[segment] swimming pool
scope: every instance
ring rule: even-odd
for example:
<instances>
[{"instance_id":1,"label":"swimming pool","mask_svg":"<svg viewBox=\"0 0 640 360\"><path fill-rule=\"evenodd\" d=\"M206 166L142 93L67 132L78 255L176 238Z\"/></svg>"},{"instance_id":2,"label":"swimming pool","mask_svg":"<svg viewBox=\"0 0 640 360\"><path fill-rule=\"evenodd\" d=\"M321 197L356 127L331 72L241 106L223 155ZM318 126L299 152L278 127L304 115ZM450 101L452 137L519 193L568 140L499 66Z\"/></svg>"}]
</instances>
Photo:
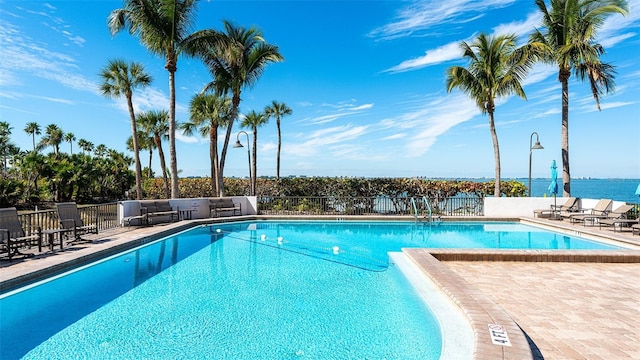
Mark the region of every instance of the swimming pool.
<instances>
[{"instance_id":1,"label":"swimming pool","mask_svg":"<svg viewBox=\"0 0 640 360\"><path fill-rule=\"evenodd\" d=\"M71 356L82 358L128 358L132 356L146 358L199 358L208 356L216 358L408 358L434 359L440 356L442 339L438 321L398 269L388 261L387 253L406 247L433 247L582 248L612 248L606 245L544 231L521 224L443 224L431 227L411 223L319 222L277 222L265 221L202 226L43 282L3 295L0 299L0 353L3 358L57 358Z\"/></svg>"}]
</instances>

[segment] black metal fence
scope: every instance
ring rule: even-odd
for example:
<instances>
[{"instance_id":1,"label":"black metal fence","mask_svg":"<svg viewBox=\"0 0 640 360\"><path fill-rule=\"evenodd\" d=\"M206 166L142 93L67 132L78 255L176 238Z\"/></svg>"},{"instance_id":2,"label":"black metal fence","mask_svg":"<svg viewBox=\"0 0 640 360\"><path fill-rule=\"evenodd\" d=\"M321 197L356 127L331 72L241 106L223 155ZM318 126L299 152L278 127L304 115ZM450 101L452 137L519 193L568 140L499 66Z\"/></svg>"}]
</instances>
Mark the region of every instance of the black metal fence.
<instances>
[{"instance_id":1,"label":"black metal fence","mask_svg":"<svg viewBox=\"0 0 640 360\"><path fill-rule=\"evenodd\" d=\"M259 213L265 215L415 215L411 197L388 197L384 196L374 197L350 197L346 198L336 197L283 197L262 197L258 198ZM426 214L430 206L433 215L457 216L483 216L484 198L471 196L451 197L443 199L432 199L420 198L414 198L418 215Z\"/></svg>"},{"instance_id":2,"label":"black metal fence","mask_svg":"<svg viewBox=\"0 0 640 360\"><path fill-rule=\"evenodd\" d=\"M264 197L258 198L259 213L265 215L415 215L412 200L406 197L381 197ZM458 216L483 216L483 198L469 196L467 197L453 197L442 199L429 199L428 207L425 198L415 198L416 209L419 216L426 215L430 205L433 215ZM91 225L95 223L99 232L120 226L117 216L117 202L83 206L78 207L79 213L85 225ZM60 223L55 210L41 210L21 213L19 217L27 236L36 233L38 228L48 230L60 228Z\"/></svg>"},{"instance_id":3,"label":"black metal fence","mask_svg":"<svg viewBox=\"0 0 640 360\"><path fill-rule=\"evenodd\" d=\"M95 205L79 206L78 209L79 214L85 225L91 225L96 224L98 231L115 228L119 226L117 216L117 202L108 203ZM43 230L60 229L60 222L55 209L51 210L41 210L21 213L17 216L21 222L26 235L36 234L38 228Z\"/></svg>"}]
</instances>

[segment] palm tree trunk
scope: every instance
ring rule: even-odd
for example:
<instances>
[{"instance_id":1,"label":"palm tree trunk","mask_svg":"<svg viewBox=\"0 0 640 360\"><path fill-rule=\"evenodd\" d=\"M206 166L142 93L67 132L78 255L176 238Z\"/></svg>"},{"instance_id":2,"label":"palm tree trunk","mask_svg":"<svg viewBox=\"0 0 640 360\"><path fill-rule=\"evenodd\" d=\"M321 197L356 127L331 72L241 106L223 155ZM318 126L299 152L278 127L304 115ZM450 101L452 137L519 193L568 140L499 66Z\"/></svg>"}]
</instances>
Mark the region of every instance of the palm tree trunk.
<instances>
[{"instance_id":1,"label":"palm tree trunk","mask_svg":"<svg viewBox=\"0 0 640 360\"><path fill-rule=\"evenodd\" d=\"M232 131L233 124L238 115L238 112L240 100L240 91L237 91L237 93L234 93L232 99L232 105L231 118L227 127L225 138L221 155L220 159L220 163L218 176L219 192L220 197L224 196L224 184L223 180L224 172L224 168L227 150Z\"/></svg>"},{"instance_id":2,"label":"palm tree trunk","mask_svg":"<svg viewBox=\"0 0 640 360\"><path fill-rule=\"evenodd\" d=\"M134 110L132 102L132 98L131 94L127 94L127 103L130 116L131 120L132 140L134 153L135 165L136 192L136 199L141 201L142 197L142 175L137 137L137 131Z\"/></svg>"},{"instance_id":3,"label":"palm tree trunk","mask_svg":"<svg viewBox=\"0 0 640 360\"><path fill-rule=\"evenodd\" d=\"M251 194L252 196L256 196L257 186L257 127L253 127L253 143L252 166L252 171L253 177L252 175Z\"/></svg>"},{"instance_id":4,"label":"palm tree trunk","mask_svg":"<svg viewBox=\"0 0 640 360\"><path fill-rule=\"evenodd\" d=\"M160 137L156 135L154 138L155 143L158 150L158 155L160 159L161 168L165 193L168 199L170 197L171 193L169 186L169 181L167 177L166 164L165 157L161 143L161 141Z\"/></svg>"},{"instance_id":5,"label":"palm tree trunk","mask_svg":"<svg viewBox=\"0 0 640 360\"><path fill-rule=\"evenodd\" d=\"M281 133L280 118L278 117L276 118L277 128L278 138L277 159L277 166L276 179L279 180L280 176L280 163L281 143Z\"/></svg>"},{"instance_id":6,"label":"palm tree trunk","mask_svg":"<svg viewBox=\"0 0 640 360\"><path fill-rule=\"evenodd\" d=\"M570 76L570 70L564 69L560 69L560 81L562 85L562 112L561 145L561 150L563 170L562 178L563 184L563 197L571 197L570 182L569 144L568 116L569 102L568 80Z\"/></svg>"},{"instance_id":7,"label":"palm tree trunk","mask_svg":"<svg viewBox=\"0 0 640 360\"><path fill-rule=\"evenodd\" d=\"M152 173L152 156L153 152L151 147L149 150L149 154L148 171L148 178L151 178L153 174Z\"/></svg>"},{"instance_id":8,"label":"palm tree trunk","mask_svg":"<svg viewBox=\"0 0 640 360\"><path fill-rule=\"evenodd\" d=\"M170 110L169 133L170 156L171 176L171 198L179 198L180 196L178 177L178 171L175 138L176 127L175 108L175 70L169 69L170 103Z\"/></svg>"},{"instance_id":9,"label":"palm tree trunk","mask_svg":"<svg viewBox=\"0 0 640 360\"><path fill-rule=\"evenodd\" d=\"M215 195L217 196L219 193L218 180L218 170L217 147L217 125L212 124L211 122L209 131L210 141L210 151L211 173L211 185Z\"/></svg>"},{"instance_id":10,"label":"palm tree trunk","mask_svg":"<svg viewBox=\"0 0 640 360\"><path fill-rule=\"evenodd\" d=\"M494 114L492 110L488 112L489 117L490 129L493 142L494 153L495 167L495 178L494 197L501 197L501 180L500 182L501 175L500 156L498 139L495 127L494 118Z\"/></svg>"}]
</instances>

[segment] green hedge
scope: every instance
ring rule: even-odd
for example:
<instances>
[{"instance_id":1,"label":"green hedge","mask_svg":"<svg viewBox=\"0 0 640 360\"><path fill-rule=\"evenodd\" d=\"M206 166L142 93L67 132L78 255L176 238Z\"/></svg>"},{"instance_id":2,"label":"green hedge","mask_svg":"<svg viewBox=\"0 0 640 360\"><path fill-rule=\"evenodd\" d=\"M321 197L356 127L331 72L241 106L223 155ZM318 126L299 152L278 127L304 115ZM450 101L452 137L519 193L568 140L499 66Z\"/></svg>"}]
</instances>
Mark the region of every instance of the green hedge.
<instances>
[{"instance_id":1,"label":"green hedge","mask_svg":"<svg viewBox=\"0 0 640 360\"><path fill-rule=\"evenodd\" d=\"M371 197L385 195L393 197L411 196L426 196L433 199L441 199L459 194L475 195L479 197L492 196L494 189L494 181L449 180L406 178L349 178L327 177L296 177L292 178L271 179L263 178L257 180L257 197L286 196L325 196L354 197ZM211 197L215 196L210 179L211 178L183 178L179 180L180 194L184 198ZM225 196L238 196L249 195L249 179L225 178ZM515 180L501 181L501 196L516 197L526 196L527 187L522 183ZM162 179L146 179L144 186L146 198L165 198Z\"/></svg>"}]
</instances>

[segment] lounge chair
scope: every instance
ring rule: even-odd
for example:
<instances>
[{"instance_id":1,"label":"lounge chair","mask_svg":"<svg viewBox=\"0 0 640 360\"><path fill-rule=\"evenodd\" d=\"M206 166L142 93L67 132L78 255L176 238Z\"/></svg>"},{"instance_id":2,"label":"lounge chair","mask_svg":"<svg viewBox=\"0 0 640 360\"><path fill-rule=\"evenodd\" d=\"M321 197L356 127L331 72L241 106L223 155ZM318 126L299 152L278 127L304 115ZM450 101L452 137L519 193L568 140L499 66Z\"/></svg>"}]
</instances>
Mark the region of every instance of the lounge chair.
<instances>
[{"instance_id":1,"label":"lounge chair","mask_svg":"<svg viewBox=\"0 0 640 360\"><path fill-rule=\"evenodd\" d=\"M37 233L27 236L18 217L18 213L15 207L0 209L0 254L6 254L10 261L14 255L33 256L33 254L25 254L20 252L20 249L25 248L29 248L34 245L38 245L41 250L42 238L42 232L40 227L37 228Z\"/></svg>"},{"instance_id":2,"label":"lounge chair","mask_svg":"<svg viewBox=\"0 0 640 360\"><path fill-rule=\"evenodd\" d=\"M555 216L561 213L573 212L577 211L578 202L578 198L574 197L569 197L564 204L558 206L554 205L550 205L550 209L542 209L534 210L534 217L539 217L539 218Z\"/></svg>"},{"instance_id":3,"label":"lounge chair","mask_svg":"<svg viewBox=\"0 0 640 360\"><path fill-rule=\"evenodd\" d=\"M585 215L606 215L611 207L614 200L608 199L601 199L593 208L589 209L580 209L579 212L573 212L561 213L562 218L568 218L572 224L583 220Z\"/></svg>"},{"instance_id":4,"label":"lounge chair","mask_svg":"<svg viewBox=\"0 0 640 360\"><path fill-rule=\"evenodd\" d=\"M582 221L585 226L589 222L594 226L596 221L600 222L606 220L618 220L626 218L626 213L633 209L633 206L625 204L611 211L608 211L603 214L593 214L577 215L571 218L573 222L577 222Z\"/></svg>"},{"instance_id":5,"label":"lounge chair","mask_svg":"<svg viewBox=\"0 0 640 360\"><path fill-rule=\"evenodd\" d=\"M603 226L608 226L612 227L615 233L617 227L622 231L623 226L631 226L640 223L640 218L636 219L630 219L626 216L630 210L634 209L634 205L624 205L619 207L607 215L607 218L599 219L599 226L601 230Z\"/></svg>"},{"instance_id":6,"label":"lounge chair","mask_svg":"<svg viewBox=\"0 0 640 360\"><path fill-rule=\"evenodd\" d=\"M62 229L73 233L73 240L70 242L81 241L87 241L80 236L82 235L91 233L98 234L97 225L97 212L94 224L85 224L81 217L80 217L76 203L72 202L67 202L65 203L57 203L56 208Z\"/></svg>"},{"instance_id":7,"label":"lounge chair","mask_svg":"<svg viewBox=\"0 0 640 360\"><path fill-rule=\"evenodd\" d=\"M640 236L640 223L636 224L635 224L631 226L632 231L632 235L635 235L637 231Z\"/></svg>"}]
</instances>

